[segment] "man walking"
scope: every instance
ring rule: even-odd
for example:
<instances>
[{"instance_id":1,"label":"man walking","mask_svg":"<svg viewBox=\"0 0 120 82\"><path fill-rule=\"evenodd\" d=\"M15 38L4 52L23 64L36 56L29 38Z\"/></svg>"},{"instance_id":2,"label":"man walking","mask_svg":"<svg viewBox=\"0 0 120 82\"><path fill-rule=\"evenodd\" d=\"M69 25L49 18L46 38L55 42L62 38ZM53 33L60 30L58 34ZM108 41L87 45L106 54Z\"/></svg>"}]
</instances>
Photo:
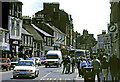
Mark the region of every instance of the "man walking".
<instances>
[{"instance_id":1,"label":"man walking","mask_svg":"<svg viewBox=\"0 0 120 82\"><path fill-rule=\"evenodd\" d=\"M99 60L97 59L96 54L93 58L92 63L93 68L94 80L95 78L96 73L97 75L98 82L100 82L100 68L101 64Z\"/></svg>"}]
</instances>

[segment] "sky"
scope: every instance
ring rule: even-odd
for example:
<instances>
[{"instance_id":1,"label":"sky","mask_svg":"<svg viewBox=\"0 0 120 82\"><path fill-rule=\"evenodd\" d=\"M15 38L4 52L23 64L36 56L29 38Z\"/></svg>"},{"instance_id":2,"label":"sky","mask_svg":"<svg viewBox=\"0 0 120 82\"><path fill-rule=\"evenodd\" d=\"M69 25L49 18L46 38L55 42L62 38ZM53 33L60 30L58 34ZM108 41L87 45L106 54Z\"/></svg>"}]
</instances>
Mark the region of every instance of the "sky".
<instances>
[{"instance_id":1,"label":"sky","mask_svg":"<svg viewBox=\"0 0 120 82\"><path fill-rule=\"evenodd\" d=\"M23 3L22 10L22 15L25 16L30 16L34 15L37 11L43 10L43 2L59 2L60 6L60 9L62 9L69 14L72 15L74 30L75 31L79 32L82 36L83 29L89 30L88 31L89 34L94 34L94 36L97 40L97 35L102 33L102 30L106 30L107 33L107 25L110 21L110 5L109 0L18 0L21 1Z\"/></svg>"}]
</instances>

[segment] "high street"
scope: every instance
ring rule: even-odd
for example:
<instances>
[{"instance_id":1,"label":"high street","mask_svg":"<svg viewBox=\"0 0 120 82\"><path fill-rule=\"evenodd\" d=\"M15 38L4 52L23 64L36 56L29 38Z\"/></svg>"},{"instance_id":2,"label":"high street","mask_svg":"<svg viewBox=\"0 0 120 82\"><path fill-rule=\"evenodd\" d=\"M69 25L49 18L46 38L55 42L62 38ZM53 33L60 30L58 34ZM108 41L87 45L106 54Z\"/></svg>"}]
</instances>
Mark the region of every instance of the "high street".
<instances>
[{"instance_id":1,"label":"high street","mask_svg":"<svg viewBox=\"0 0 120 82\"><path fill-rule=\"evenodd\" d=\"M62 74L62 69L63 67L58 68L53 66L54 67L46 68L44 67L46 66L39 66L39 76L35 78L15 78L17 79L13 78L13 73L12 75L13 70L9 71L6 71L0 72L0 78L1 76L0 81L5 80L16 81L14 80L21 81L26 81L30 80L28 81L33 80L76 80L78 73L77 72L77 68L75 72L76 73L68 74ZM80 77L79 80L83 80L84 79Z\"/></svg>"}]
</instances>

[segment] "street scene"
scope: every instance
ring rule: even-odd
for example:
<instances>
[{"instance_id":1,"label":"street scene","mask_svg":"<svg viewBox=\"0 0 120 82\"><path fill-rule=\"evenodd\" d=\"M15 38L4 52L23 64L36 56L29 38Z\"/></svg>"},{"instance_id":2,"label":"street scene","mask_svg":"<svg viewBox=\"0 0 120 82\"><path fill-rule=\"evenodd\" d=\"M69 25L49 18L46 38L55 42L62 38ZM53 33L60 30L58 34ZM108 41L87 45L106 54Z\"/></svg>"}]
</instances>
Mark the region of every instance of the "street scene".
<instances>
[{"instance_id":1,"label":"street scene","mask_svg":"<svg viewBox=\"0 0 120 82\"><path fill-rule=\"evenodd\" d=\"M120 19L119 21L120 15L120 0L112 0L108 1L102 0L98 0L99 4L94 0L90 2L87 0L81 1L81 3L77 3L79 2L70 0L69 4L62 0L32 0L27 1L25 0L0 0L0 81L3 82L49 82L53 81L58 82L113 82L120 82ZM104 7L100 6L104 3Z\"/></svg>"}]
</instances>

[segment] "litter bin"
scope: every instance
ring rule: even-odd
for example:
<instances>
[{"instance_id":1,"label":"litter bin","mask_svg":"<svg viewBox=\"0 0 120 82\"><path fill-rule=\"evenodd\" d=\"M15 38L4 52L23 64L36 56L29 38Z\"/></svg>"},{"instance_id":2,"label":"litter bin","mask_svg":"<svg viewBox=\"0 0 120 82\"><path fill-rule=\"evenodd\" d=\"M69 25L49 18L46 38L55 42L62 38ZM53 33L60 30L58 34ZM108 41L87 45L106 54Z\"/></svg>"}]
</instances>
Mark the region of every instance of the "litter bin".
<instances>
[{"instance_id":1,"label":"litter bin","mask_svg":"<svg viewBox=\"0 0 120 82\"><path fill-rule=\"evenodd\" d=\"M93 67L84 67L84 72L85 70L84 75L84 82L95 82L94 74L93 71Z\"/></svg>"}]
</instances>

